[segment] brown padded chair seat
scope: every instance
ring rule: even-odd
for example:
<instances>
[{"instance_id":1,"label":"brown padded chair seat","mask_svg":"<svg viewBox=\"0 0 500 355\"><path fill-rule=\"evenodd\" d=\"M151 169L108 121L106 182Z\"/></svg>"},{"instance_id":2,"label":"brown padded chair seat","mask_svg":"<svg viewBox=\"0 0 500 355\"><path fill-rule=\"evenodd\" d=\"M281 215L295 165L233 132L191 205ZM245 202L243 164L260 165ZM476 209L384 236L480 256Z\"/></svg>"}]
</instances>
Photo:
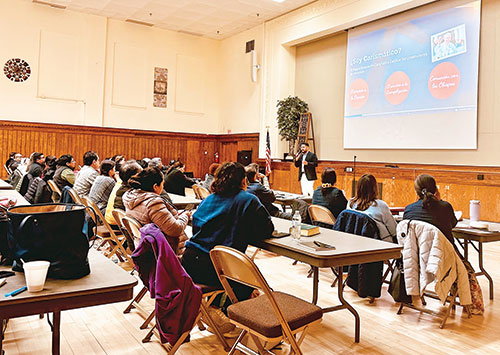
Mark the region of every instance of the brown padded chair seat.
<instances>
[{"instance_id":1,"label":"brown padded chair seat","mask_svg":"<svg viewBox=\"0 0 500 355\"><path fill-rule=\"evenodd\" d=\"M282 334L282 328L269 300L265 295L261 295L256 298L239 302L228 307L228 317L233 320L258 332L266 337L271 338L280 337ZM315 305L294 296L276 291L273 294L285 318L288 322L292 331L314 321L322 318L323 313L321 308Z\"/></svg>"}]
</instances>

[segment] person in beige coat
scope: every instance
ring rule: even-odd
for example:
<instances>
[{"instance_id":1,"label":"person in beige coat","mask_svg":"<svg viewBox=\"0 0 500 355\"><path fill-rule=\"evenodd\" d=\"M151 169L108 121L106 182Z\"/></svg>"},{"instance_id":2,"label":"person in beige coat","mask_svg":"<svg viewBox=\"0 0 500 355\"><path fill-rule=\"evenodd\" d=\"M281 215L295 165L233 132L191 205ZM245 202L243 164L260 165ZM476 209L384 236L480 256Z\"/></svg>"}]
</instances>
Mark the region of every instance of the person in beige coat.
<instances>
[{"instance_id":1,"label":"person in beige coat","mask_svg":"<svg viewBox=\"0 0 500 355\"><path fill-rule=\"evenodd\" d=\"M153 223L157 225L166 237L174 252L180 257L184 250L184 244L188 237L184 232L192 213L187 211L179 214L173 207L169 205L159 196L163 189L163 175L160 169L156 167L150 167L143 170L135 176L131 177L128 183L132 189L126 192L123 196L123 201L127 215L134 218L143 224Z\"/></svg>"}]
</instances>

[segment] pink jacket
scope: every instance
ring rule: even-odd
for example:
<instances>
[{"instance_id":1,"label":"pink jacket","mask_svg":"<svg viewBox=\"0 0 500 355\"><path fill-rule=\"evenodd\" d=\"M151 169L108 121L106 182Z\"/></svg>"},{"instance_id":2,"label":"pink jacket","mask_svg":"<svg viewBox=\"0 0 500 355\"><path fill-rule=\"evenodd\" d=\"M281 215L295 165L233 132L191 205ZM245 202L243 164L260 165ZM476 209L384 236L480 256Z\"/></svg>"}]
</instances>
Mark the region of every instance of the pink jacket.
<instances>
[{"instance_id":1,"label":"pink jacket","mask_svg":"<svg viewBox=\"0 0 500 355\"><path fill-rule=\"evenodd\" d=\"M154 223L159 227L161 231L166 237L175 253L181 255L184 249L184 242L188 239L184 232L189 219L186 214L180 214L162 199L157 193L134 189L127 191L122 197L127 215L134 218L142 224Z\"/></svg>"},{"instance_id":2,"label":"pink jacket","mask_svg":"<svg viewBox=\"0 0 500 355\"><path fill-rule=\"evenodd\" d=\"M154 224L148 224L141 228L141 241L131 256L141 279L150 292L150 296L155 299L156 322L162 344L168 342L173 345L184 332L192 329L200 308L202 293L199 287L194 284L191 278L182 267L179 260L159 228Z\"/></svg>"}]
</instances>

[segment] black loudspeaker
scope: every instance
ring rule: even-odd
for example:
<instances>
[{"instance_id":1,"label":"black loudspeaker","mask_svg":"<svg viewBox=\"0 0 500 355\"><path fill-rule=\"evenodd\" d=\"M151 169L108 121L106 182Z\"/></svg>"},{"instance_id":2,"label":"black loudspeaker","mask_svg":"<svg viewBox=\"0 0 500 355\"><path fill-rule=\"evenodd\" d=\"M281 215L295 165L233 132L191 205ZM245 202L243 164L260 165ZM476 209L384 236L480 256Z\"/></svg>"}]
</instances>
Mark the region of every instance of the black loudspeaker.
<instances>
[{"instance_id":1,"label":"black loudspeaker","mask_svg":"<svg viewBox=\"0 0 500 355\"><path fill-rule=\"evenodd\" d=\"M241 163L244 167L252 162L252 150L243 150L237 152L237 162Z\"/></svg>"}]
</instances>

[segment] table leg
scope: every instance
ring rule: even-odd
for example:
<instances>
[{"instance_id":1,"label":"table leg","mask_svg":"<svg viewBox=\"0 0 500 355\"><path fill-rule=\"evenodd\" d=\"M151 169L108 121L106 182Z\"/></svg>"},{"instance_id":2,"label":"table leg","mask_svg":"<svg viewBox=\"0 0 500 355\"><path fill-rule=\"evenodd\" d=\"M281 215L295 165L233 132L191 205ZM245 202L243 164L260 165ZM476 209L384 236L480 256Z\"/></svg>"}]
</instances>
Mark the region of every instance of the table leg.
<instances>
[{"instance_id":1,"label":"table leg","mask_svg":"<svg viewBox=\"0 0 500 355\"><path fill-rule=\"evenodd\" d=\"M469 241L466 239L464 239L464 259L468 261L468 245Z\"/></svg>"},{"instance_id":2,"label":"table leg","mask_svg":"<svg viewBox=\"0 0 500 355\"><path fill-rule=\"evenodd\" d=\"M489 281L489 292L490 300L494 300L494 296L493 291L494 293L493 285L493 281L491 277L486 271L483 266L483 244L482 242L478 242L479 246L479 267L482 273L482 275L486 276Z\"/></svg>"},{"instance_id":3,"label":"table leg","mask_svg":"<svg viewBox=\"0 0 500 355\"><path fill-rule=\"evenodd\" d=\"M2 319L0 321L1 330L0 331L0 354L4 355L3 346L4 331L5 327L5 321L6 320Z\"/></svg>"},{"instance_id":4,"label":"table leg","mask_svg":"<svg viewBox=\"0 0 500 355\"><path fill-rule=\"evenodd\" d=\"M354 315L355 319L355 342L359 344L360 338L360 319L359 315L355 309L344 299L343 294L343 287L344 289L343 280L343 266L341 266L337 268L338 276L338 297L340 302Z\"/></svg>"},{"instance_id":5,"label":"table leg","mask_svg":"<svg viewBox=\"0 0 500 355\"><path fill-rule=\"evenodd\" d=\"M60 353L60 315L61 317L60 311L54 311L53 314L53 319L52 340L52 354L55 355L59 355Z\"/></svg>"},{"instance_id":6,"label":"table leg","mask_svg":"<svg viewBox=\"0 0 500 355\"><path fill-rule=\"evenodd\" d=\"M312 303L316 305L317 304L318 296L319 275L319 268L314 266L312 266L313 276L313 298Z\"/></svg>"}]
</instances>

